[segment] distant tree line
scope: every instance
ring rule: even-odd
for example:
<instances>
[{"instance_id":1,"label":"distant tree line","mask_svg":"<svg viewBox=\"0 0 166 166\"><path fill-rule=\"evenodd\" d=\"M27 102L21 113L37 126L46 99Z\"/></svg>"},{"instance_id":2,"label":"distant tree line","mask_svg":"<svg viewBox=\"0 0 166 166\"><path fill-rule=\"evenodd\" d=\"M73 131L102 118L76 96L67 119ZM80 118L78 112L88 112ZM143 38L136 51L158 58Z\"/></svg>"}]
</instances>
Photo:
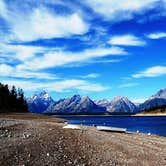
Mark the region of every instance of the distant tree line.
<instances>
[{"instance_id":1,"label":"distant tree line","mask_svg":"<svg viewBox=\"0 0 166 166\"><path fill-rule=\"evenodd\" d=\"M142 112L144 113L148 113L152 112L157 113L166 113L166 105L161 105L163 106L152 107L154 108L146 109Z\"/></svg>"},{"instance_id":2,"label":"distant tree line","mask_svg":"<svg viewBox=\"0 0 166 166\"><path fill-rule=\"evenodd\" d=\"M17 90L15 86L13 86L10 88L6 85L0 83L0 113L5 112L28 112L28 108L27 103L24 97L24 93L22 89L18 88Z\"/></svg>"}]
</instances>

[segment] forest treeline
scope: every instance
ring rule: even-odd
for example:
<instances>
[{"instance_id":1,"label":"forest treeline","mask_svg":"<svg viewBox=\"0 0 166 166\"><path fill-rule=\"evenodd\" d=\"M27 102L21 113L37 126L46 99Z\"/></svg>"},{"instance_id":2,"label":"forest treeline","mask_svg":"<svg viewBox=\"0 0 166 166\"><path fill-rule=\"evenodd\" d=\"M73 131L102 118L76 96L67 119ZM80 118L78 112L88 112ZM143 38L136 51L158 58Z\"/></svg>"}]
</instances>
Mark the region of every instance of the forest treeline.
<instances>
[{"instance_id":1,"label":"forest treeline","mask_svg":"<svg viewBox=\"0 0 166 166\"><path fill-rule=\"evenodd\" d=\"M5 112L28 112L28 108L27 103L24 97L24 93L22 89L18 88L17 90L15 86L12 86L10 89L8 85L3 85L5 84L0 83L0 113Z\"/></svg>"}]
</instances>

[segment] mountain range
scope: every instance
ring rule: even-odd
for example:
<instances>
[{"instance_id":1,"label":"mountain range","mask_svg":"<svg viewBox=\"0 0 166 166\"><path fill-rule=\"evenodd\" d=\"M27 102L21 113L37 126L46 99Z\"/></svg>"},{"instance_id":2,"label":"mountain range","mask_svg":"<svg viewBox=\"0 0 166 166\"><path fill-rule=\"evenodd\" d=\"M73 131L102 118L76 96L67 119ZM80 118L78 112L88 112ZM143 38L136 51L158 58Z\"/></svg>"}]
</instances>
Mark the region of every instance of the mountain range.
<instances>
[{"instance_id":1,"label":"mountain range","mask_svg":"<svg viewBox=\"0 0 166 166\"><path fill-rule=\"evenodd\" d=\"M87 96L74 95L74 96L66 98L67 99L62 99L58 101L51 103L47 110L43 113L49 113L66 114L104 114L106 112L106 108L98 105L96 104Z\"/></svg>"},{"instance_id":2,"label":"mountain range","mask_svg":"<svg viewBox=\"0 0 166 166\"><path fill-rule=\"evenodd\" d=\"M137 106L133 103L126 97L120 96L116 96L118 97L112 98L114 99L110 101L108 100L103 100L95 101L96 104L101 106L106 107L107 112L112 113L136 113L138 110Z\"/></svg>"},{"instance_id":3,"label":"mountain range","mask_svg":"<svg viewBox=\"0 0 166 166\"><path fill-rule=\"evenodd\" d=\"M160 90L154 95L153 95L147 100L143 103L139 105L139 110L142 111L143 111L156 108L163 106L165 106L166 104L166 88L165 88L161 90Z\"/></svg>"},{"instance_id":4,"label":"mountain range","mask_svg":"<svg viewBox=\"0 0 166 166\"><path fill-rule=\"evenodd\" d=\"M92 100L87 96L74 95L74 96L58 100L59 101L54 101L51 96L49 96L47 92L44 91L38 94L33 95L33 96L28 98L27 101L30 113L31 112L39 113L54 114L133 114L154 108L155 108L166 105L166 88L159 91L155 94L153 95L143 103L139 104L135 104L126 97L120 96L115 97L111 100L104 99L100 100Z\"/></svg>"},{"instance_id":5,"label":"mountain range","mask_svg":"<svg viewBox=\"0 0 166 166\"><path fill-rule=\"evenodd\" d=\"M44 91L38 94L35 94L32 96L28 98L27 99L28 107L30 112L38 113L42 113L49 107L51 103L54 103L54 101L51 96L47 95L49 94L47 93Z\"/></svg>"}]
</instances>

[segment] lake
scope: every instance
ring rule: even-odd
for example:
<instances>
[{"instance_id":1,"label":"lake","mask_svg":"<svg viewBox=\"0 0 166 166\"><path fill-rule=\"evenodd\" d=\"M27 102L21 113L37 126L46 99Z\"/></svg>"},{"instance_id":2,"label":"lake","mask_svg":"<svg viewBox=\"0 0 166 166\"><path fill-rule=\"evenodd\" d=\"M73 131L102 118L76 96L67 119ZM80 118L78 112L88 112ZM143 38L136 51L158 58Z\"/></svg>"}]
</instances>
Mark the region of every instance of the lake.
<instances>
[{"instance_id":1,"label":"lake","mask_svg":"<svg viewBox=\"0 0 166 166\"><path fill-rule=\"evenodd\" d=\"M96 125L109 126L114 127L127 128L127 131L131 132L135 132L138 131L141 133L149 133L162 136L166 136L166 116L62 116L62 118L67 120L69 124L79 124L91 126Z\"/></svg>"}]
</instances>

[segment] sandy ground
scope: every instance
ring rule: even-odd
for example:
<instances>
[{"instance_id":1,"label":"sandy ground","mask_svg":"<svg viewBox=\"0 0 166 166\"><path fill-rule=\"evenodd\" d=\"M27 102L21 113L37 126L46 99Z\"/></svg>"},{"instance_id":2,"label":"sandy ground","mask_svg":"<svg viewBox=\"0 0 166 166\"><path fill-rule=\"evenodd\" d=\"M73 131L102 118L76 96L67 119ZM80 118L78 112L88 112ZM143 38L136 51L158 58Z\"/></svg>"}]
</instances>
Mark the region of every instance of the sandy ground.
<instances>
[{"instance_id":1,"label":"sandy ground","mask_svg":"<svg viewBox=\"0 0 166 166\"><path fill-rule=\"evenodd\" d=\"M135 115L132 116L166 116L166 113L139 113Z\"/></svg>"},{"instance_id":2,"label":"sandy ground","mask_svg":"<svg viewBox=\"0 0 166 166\"><path fill-rule=\"evenodd\" d=\"M8 165L18 166L16 165L25 166L43 166L47 165L56 166L66 166L70 165L85 166L134 166L166 166L166 137L153 136L149 136L141 134L127 134L107 132L97 131L96 128L91 127L87 127L86 130L61 129L65 124L64 120L56 119L51 117L32 114L9 114L11 115L0 114L0 165L4 166Z\"/></svg>"}]
</instances>

